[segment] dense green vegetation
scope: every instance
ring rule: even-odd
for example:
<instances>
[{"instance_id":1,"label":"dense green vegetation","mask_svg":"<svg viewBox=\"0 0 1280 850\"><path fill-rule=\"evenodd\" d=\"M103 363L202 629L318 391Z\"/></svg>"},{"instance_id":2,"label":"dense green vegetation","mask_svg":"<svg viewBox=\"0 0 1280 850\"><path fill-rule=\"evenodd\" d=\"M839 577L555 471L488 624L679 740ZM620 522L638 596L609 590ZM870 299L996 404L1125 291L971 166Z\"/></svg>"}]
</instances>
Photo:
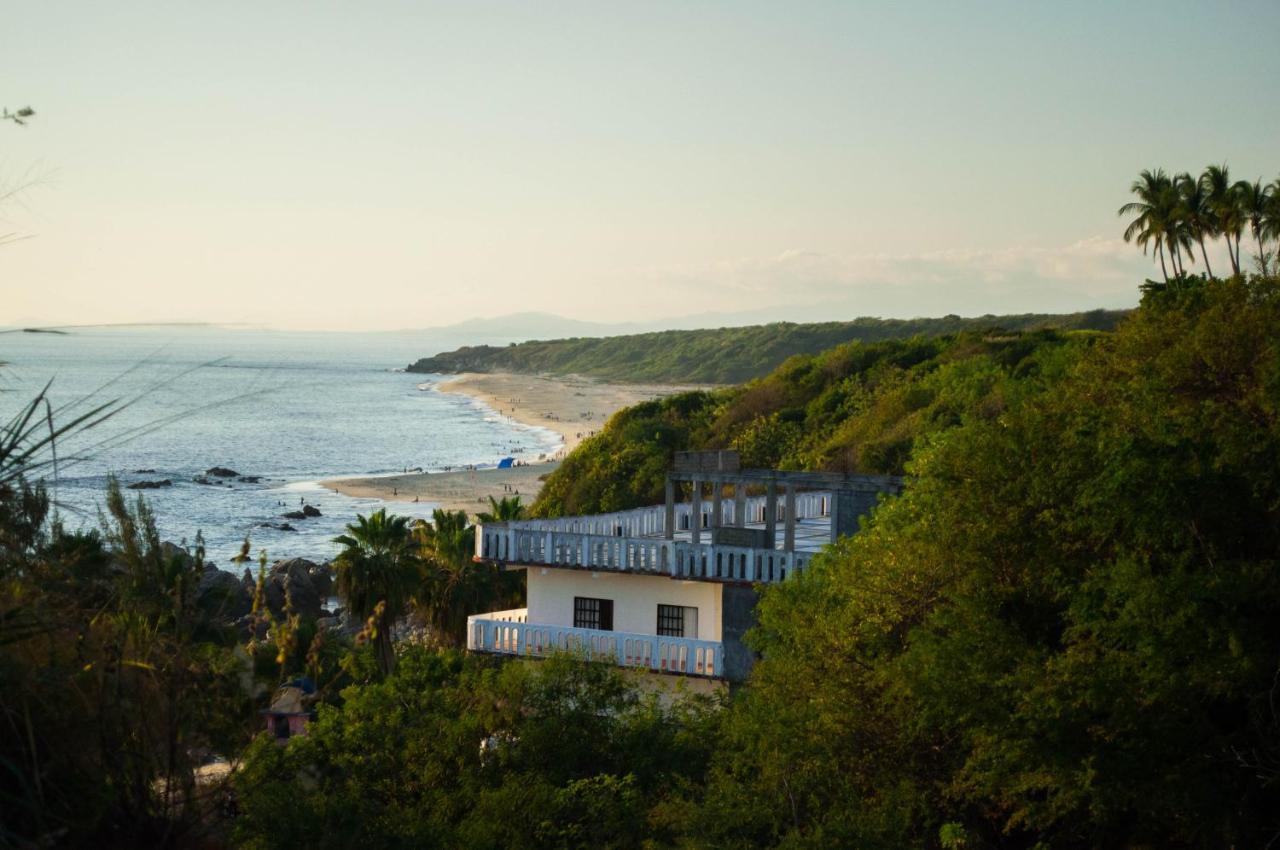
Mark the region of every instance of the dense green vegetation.
<instances>
[{"instance_id":1,"label":"dense green vegetation","mask_svg":"<svg viewBox=\"0 0 1280 850\"><path fill-rule=\"evenodd\" d=\"M688 696L664 703L643 694L616 668L557 657L535 665L500 665L488 659L406 648L394 678L347 691L342 708L322 708L307 737L282 748L262 738L251 746L238 784L241 815L236 826L237 837L252 848L556 848L593 847L640 848L648 842L674 843L684 829L679 821L663 818L663 811L693 792L708 768L718 716L710 699Z\"/></svg>"},{"instance_id":2,"label":"dense green vegetation","mask_svg":"<svg viewBox=\"0 0 1280 850\"><path fill-rule=\"evenodd\" d=\"M660 502L672 451L731 447L739 450L747 467L900 474L918 439L970 420L995 417L1005 408L1007 396L1023 383L1036 380L1096 341L1099 332L1043 330L1023 333L975 332L872 343L848 343L816 355L796 355L764 378L737 388L686 393L640 404L618 412L601 432L585 441L551 474L531 512L539 516L611 511Z\"/></svg>"},{"instance_id":3,"label":"dense green vegetation","mask_svg":"<svg viewBox=\"0 0 1280 850\"><path fill-rule=\"evenodd\" d=\"M1050 380L1022 384L998 417L976 418L918 444L908 468L913 480L903 496L880 509L866 533L844 541L805 576L765 593L756 640L765 657L729 717L700 815L711 845L740 847L786 839L804 846L1197 847L1262 846L1280 830L1280 666L1280 285L1235 281L1154 294L1116 334L1080 352Z\"/></svg>"},{"instance_id":4,"label":"dense green vegetation","mask_svg":"<svg viewBox=\"0 0 1280 850\"><path fill-rule=\"evenodd\" d=\"M409 366L409 371L426 373L511 372L585 375L614 381L719 384L736 384L766 375L789 357L800 354L815 354L850 341L870 342L995 329L1022 331L1044 328L1110 330L1126 312L1097 310L1065 315L1031 314L962 318L955 316L903 320L862 318L853 321L805 324L781 323L747 327L657 332L615 337L523 342L505 347L475 346L422 359Z\"/></svg>"}]
</instances>

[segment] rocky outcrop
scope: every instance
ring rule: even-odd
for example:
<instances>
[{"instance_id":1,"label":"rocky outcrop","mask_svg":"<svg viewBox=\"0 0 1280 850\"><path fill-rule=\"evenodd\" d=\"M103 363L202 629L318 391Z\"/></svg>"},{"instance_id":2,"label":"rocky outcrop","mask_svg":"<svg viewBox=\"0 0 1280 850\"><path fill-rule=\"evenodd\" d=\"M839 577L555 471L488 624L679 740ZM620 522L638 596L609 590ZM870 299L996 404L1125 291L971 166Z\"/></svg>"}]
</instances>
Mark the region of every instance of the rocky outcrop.
<instances>
[{"instance_id":1,"label":"rocky outcrop","mask_svg":"<svg viewBox=\"0 0 1280 850\"><path fill-rule=\"evenodd\" d=\"M282 523L264 522L259 524L259 528L271 528L277 530L289 532L295 532L298 530L289 523L286 522Z\"/></svg>"},{"instance_id":2,"label":"rocky outcrop","mask_svg":"<svg viewBox=\"0 0 1280 850\"><path fill-rule=\"evenodd\" d=\"M212 564L206 564L197 588L197 604L210 615L230 622L234 622L247 615L252 608L253 594L253 586L246 587L243 582L232 573L221 570Z\"/></svg>"},{"instance_id":3,"label":"rocky outcrop","mask_svg":"<svg viewBox=\"0 0 1280 850\"><path fill-rule=\"evenodd\" d=\"M151 489L155 489L171 487L173 483L171 479L162 479L164 480L144 481L140 481L127 485L128 489L138 490Z\"/></svg>"},{"instance_id":4,"label":"rocky outcrop","mask_svg":"<svg viewBox=\"0 0 1280 850\"><path fill-rule=\"evenodd\" d=\"M306 559L296 558L276 562L269 570L264 587L267 606L274 616L283 616L287 598L292 604L293 612L307 618L314 619L319 617L332 587L332 581L328 565L319 565Z\"/></svg>"},{"instance_id":5,"label":"rocky outcrop","mask_svg":"<svg viewBox=\"0 0 1280 850\"><path fill-rule=\"evenodd\" d=\"M210 478L234 478L239 477L239 473L231 469L225 467L215 466L205 471L204 476Z\"/></svg>"},{"instance_id":6,"label":"rocky outcrop","mask_svg":"<svg viewBox=\"0 0 1280 850\"><path fill-rule=\"evenodd\" d=\"M313 586L322 599L327 599L334 594L334 576L332 566L327 562L323 564L314 565L308 570Z\"/></svg>"}]
</instances>

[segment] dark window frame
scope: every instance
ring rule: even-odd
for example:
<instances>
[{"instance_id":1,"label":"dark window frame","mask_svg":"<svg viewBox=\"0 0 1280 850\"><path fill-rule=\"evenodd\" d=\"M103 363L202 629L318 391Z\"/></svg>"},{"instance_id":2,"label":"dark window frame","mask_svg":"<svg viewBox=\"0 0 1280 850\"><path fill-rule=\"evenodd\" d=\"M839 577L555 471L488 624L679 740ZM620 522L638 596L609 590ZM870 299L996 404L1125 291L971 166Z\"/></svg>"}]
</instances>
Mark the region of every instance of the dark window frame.
<instances>
[{"instance_id":1,"label":"dark window frame","mask_svg":"<svg viewBox=\"0 0 1280 850\"><path fill-rule=\"evenodd\" d=\"M606 631L613 631L613 600L601 598L574 596L574 612L573 616L574 628L579 628Z\"/></svg>"},{"instance_id":2,"label":"dark window frame","mask_svg":"<svg viewBox=\"0 0 1280 850\"><path fill-rule=\"evenodd\" d=\"M684 637L686 627L685 606L658 603L657 608L657 626L656 633L660 636Z\"/></svg>"}]
</instances>

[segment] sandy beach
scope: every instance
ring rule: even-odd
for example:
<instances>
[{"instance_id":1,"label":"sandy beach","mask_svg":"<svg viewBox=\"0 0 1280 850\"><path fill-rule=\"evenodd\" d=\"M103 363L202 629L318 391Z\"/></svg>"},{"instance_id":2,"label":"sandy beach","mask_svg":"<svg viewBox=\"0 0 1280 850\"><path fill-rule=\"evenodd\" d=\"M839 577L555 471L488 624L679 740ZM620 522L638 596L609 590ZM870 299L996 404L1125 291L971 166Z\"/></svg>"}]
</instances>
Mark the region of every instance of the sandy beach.
<instances>
[{"instance_id":1,"label":"sandy beach","mask_svg":"<svg viewBox=\"0 0 1280 850\"><path fill-rule=\"evenodd\" d=\"M394 501L435 503L449 510L464 510L471 514L487 509L489 497L500 498L518 493L527 505L532 502L541 488L543 479L558 467L559 458L600 429L616 410L640 402L695 388L686 386L610 384L576 376L556 377L502 373L481 374L469 373L452 377L438 386L439 391L469 395L509 418L528 425L550 429L561 435L564 445L554 460L506 469L485 469L327 480L320 484L349 496Z\"/></svg>"}]
</instances>

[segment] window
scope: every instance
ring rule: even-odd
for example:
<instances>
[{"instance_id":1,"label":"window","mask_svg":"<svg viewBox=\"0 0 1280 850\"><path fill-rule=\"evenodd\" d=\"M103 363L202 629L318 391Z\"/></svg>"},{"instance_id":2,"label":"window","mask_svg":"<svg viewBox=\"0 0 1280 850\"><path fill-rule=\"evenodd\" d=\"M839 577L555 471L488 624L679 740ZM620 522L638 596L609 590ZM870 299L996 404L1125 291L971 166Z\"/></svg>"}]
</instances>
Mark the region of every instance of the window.
<instances>
[{"instance_id":1,"label":"window","mask_svg":"<svg viewBox=\"0 0 1280 850\"><path fill-rule=\"evenodd\" d=\"M583 597L574 597L574 628L580 628L613 631L613 600Z\"/></svg>"},{"instance_id":2,"label":"window","mask_svg":"<svg viewBox=\"0 0 1280 850\"><path fill-rule=\"evenodd\" d=\"M697 619L698 608L693 607L659 604L657 608L657 634L661 636L668 636L697 638L698 634Z\"/></svg>"}]
</instances>

